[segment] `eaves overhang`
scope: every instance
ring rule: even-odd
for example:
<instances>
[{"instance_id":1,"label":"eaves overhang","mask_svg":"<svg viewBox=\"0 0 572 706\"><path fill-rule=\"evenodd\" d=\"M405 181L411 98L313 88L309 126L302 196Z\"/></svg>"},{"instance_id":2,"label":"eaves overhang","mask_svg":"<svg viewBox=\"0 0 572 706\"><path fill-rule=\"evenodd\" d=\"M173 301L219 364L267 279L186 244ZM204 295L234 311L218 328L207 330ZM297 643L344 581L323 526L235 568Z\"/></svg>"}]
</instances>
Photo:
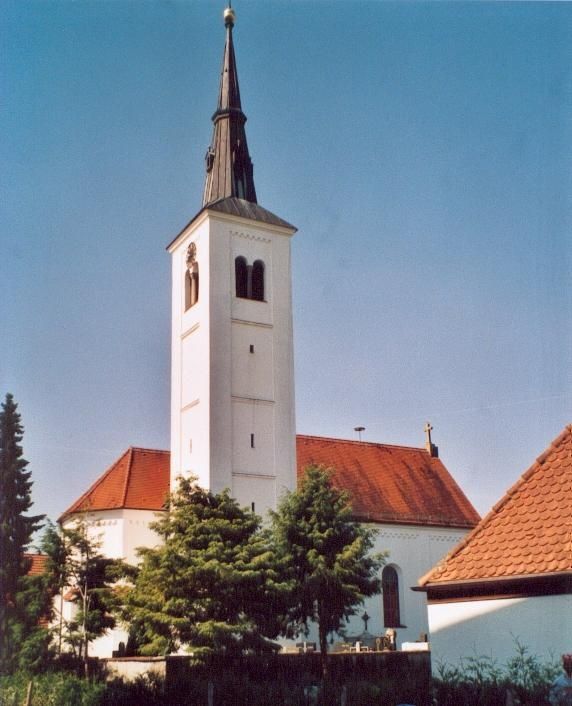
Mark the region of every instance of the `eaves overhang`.
<instances>
[{"instance_id":1,"label":"eaves overhang","mask_svg":"<svg viewBox=\"0 0 572 706\"><path fill-rule=\"evenodd\" d=\"M499 598L510 598L568 594L572 594L572 570L560 572L549 572L541 574L525 574L501 577L490 577L461 580L453 580L429 583L412 587L413 591L427 593L428 602L440 602L470 600L481 600Z\"/></svg>"},{"instance_id":2,"label":"eaves overhang","mask_svg":"<svg viewBox=\"0 0 572 706\"><path fill-rule=\"evenodd\" d=\"M167 252L172 252L180 238L186 233L191 226L196 225L208 215L235 222L241 222L252 227L264 228L285 235L291 236L298 231L296 227L258 204L233 197L228 197L206 205L198 211L195 215L181 230L169 244L166 248Z\"/></svg>"}]
</instances>

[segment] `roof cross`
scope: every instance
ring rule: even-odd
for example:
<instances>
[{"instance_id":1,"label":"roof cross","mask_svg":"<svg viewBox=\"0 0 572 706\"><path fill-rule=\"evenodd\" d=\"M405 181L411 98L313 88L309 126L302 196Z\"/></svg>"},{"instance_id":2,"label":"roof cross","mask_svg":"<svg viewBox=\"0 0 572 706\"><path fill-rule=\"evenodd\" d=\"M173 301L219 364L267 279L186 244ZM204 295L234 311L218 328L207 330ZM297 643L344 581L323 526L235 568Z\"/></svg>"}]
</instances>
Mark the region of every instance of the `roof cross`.
<instances>
[{"instance_id":1,"label":"roof cross","mask_svg":"<svg viewBox=\"0 0 572 706\"><path fill-rule=\"evenodd\" d=\"M432 444L431 435L431 431L433 430L433 426L429 423L431 422L426 422L425 427L424 425L424 430L426 434L426 443L428 447Z\"/></svg>"}]
</instances>

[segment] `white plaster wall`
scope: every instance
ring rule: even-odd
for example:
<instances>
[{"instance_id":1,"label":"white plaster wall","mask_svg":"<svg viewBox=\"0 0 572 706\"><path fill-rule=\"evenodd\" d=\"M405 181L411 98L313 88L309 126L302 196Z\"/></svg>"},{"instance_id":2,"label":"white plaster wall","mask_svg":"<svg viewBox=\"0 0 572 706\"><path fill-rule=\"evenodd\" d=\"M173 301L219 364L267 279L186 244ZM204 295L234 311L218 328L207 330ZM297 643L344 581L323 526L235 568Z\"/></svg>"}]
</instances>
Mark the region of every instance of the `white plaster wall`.
<instances>
[{"instance_id":1,"label":"white plaster wall","mask_svg":"<svg viewBox=\"0 0 572 706\"><path fill-rule=\"evenodd\" d=\"M253 398L263 400L274 400L273 333L271 329L256 323L239 321L232 321L232 368L231 375L232 393L233 397ZM251 344L254 348L254 353L249 352Z\"/></svg>"},{"instance_id":2,"label":"white plaster wall","mask_svg":"<svg viewBox=\"0 0 572 706\"><path fill-rule=\"evenodd\" d=\"M123 549L123 557L128 564L135 565L139 564L139 559L136 549L142 547L152 548L161 545L161 538L149 527L150 523L157 521L163 513L157 513L153 511L143 510L123 509L124 542Z\"/></svg>"},{"instance_id":3,"label":"white plaster wall","mask_svg":"<svg viewBox=\"0 0 572 706\"><path fill-rule=\"evenodd\" d=\"M124 554L124 525L123 510L119 509L115 510L109 510L83 513L67 518L63 523L64 528L72 528L79 522L85 522L87 526L87 530L89 539L97 543L99 551L104 555L110 558L123 558Z\"/></svg>"},{"instance_id":4,"label":"white plaster wall","mask_svg":"<svg viewBox=\"0 0 572 706\"><path fill-rule=\"evenodd\" d=\"M273 402L244 399L235 399L232 405L233 431L232 438L233 444L232 467L234 473L251 473L275 476L275 422L274 418L275 406ZM254 433L254 447L251 446L251 433Z\"/></svg>"},{"instance_id":5,"label":"white plaster wall","mask_svg":"<svg viewBox=\"0 0 572 706\"><path fill-rule=\"evenodd\" d=\"M458 664L460 658L481 655L491 656L501 665L515 655L515 638L535 654L546 660L554 656L557 660L561 654L572 651L572 595L556 595L525 598L508 598L491 600L469 601L429 604L428 609L433 671L437 669L440 663Z\"/></svg>"},{"instance_id":6,"label":"white plaster wall","mask_svg":"<svg viewBox=\"0 0 572 706\"><path fill-rule=\"evenodd\" d=\"M273 477L262 477L259 475L233 474L233 495L238 501L241 506L246 506L250 509L254 503L254 509L257 514L263 517L267 514L268 510L276 507L276 479Z\"/></svg>"},{"instance_id":7,"label":"white plaster wall","mask_svg":"<svg viewBox=\"0 0 572 706\"><path fill-rule=\"evenodd\" d=\"M426 594L410 590L412 586L416 586L419 578L456 545L468 530L400 525L378 524L366 525L378 531L374 546L373 553L389 551L386 563L395 567L398 573L399 582L400 616L404 628L397 628L397 645L400 650L402 642L412 642L417 641L421 632L428 633ZM351 618L346 627L346 635L356 637L364 631L364 624L360 616L366 611L370 617L368 624L368 632L375 636L384 635L386 628L383 622L383 610L382 595L378 594L365 600L355 616ZM308 639L317 641L317 630L314 626ZM288 641L283 644L291 645L293 641Z\"/></svg>"},{"instance_id":8,"label":"white plaster wall","mask_svg":"<svg viewBox=\"0 0 572 706\"><path fill-rule=\"evenodd\" d=\"M185 231L170 250L172 257L172 319L171 352L171 489L175 488L178 475L188 475L190 471L201 474L200 483L208 481L209 453L209 383L210 373L209 342L209 330L210 246L208 221L203 217ZM196 256L199 268L199 299L194 306L185 311L184 286L187 248L192 241L198 246ZM190 442L192 437L192 452Z\"/></svg>"},{"instance_id":9,"label":"white plaster wall","mask_svg":"<svg viewBox=\"0 0 572 706\"><path fill-rule=\"evenodd\" d=\"M136 550L139 547L154 547L160 543L160 539L156 533L150 529L149 524L159 518L159 514L149 510L117 509L84 514L79 518L87 521L89 538L99 542L99 551L107 557L124 559L130 564L135 565L139 562ZM118 650L120 642L127 643L127 633L119 623L114 629L109 631L90 644L89 650L90 656L103 657L110 657L113 650ZM72 601L64 601L63 608L64 620L72 619L77 611L77 604ZM63 523L65 527L72 527L75 521L73 517ZM59 611L59 597L55 597L55 606Z\"/></svg>"},{"instance_id":10,"label":"white plaster wall","mask_svg":"<svg viewBox=\"0 0 572 706\"><path fill-rule=\"evenodd\" d=\"M413 592L410 587L416 586L419 578L424 574L454 547L466 534L467 530L400 525L367 525L378 530L373 552L389 551L386 562L397 568L399 580L400 613L401 623L407 627L397 629L397 639L398 647L404 642L417 640L421 632L428 633L428 623L425 593ZM373 634L383 634L386 628L383 623L383 606L381 594L366 600L363 607L371 617L367 630ZM350 624L350 630L359 634L363 629L363 622L358 618L354 618Z\"/></svg>"},{"instance_id":11,"label":"white plaster wall","mask_svg":"<svg viewBox=\"0 0 572 706\"><path fill-rule=\"evenodd\" d=\"M274 507L277 489L293 489L295 485L295 432L290 252L291 231L221 214L205 212L171 247L173 270L171 484L180 475L195 474L202 485L216 492L229 487L241 503L248 504L258 498L256 505ZM250 264L259 259L265 263L265 302L236 298L235 293L234 260L242 254ZM186 251L191 241L196 242L199 267L199 303L184 313L184 280ZM233 480L260 475L260 490L255 491L252 480ZM273 491L270 502L262 503L262 495L270 487ZM256 446L251 449L250 436L253 432ZM267 483L268 478L276 478L272 484Z\"/></svg>"},{"instance_id":12,"label":"white plaster wall","mask_svg":"<svg viewBox=\"0 0 572 706\"><path fill-rule=\"evenodd\" d=\"M153 674L158 676L164 678L166 673L166 659L163 657L156 657L144 658L138 657L136 658L110 659L106 661L105 665L109 673L126 681L133 681L139 677L149 674Z\"/></svg>"}]
</instances>

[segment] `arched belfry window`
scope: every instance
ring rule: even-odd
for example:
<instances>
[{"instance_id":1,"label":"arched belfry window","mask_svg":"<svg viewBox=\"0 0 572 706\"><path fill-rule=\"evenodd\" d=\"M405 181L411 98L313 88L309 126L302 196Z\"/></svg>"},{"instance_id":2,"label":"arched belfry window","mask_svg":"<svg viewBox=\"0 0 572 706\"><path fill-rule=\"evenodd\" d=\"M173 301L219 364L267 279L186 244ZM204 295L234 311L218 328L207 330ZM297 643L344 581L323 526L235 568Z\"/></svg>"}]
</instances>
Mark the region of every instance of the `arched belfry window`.
<instances>
[{"instance_id":1,"label":"arched belfry window","mask_svg":"<svg viewBox=\"0 0 572 706\"><path fill-rule=\"evenodd\" d=\"M399 599L399 583L398 574L396 570L393 566L389 565L383 568L382 573L382 592L384 623L385 627L401 627Z\"/></svg>"},{"instance_id":2,"label":"arched belfry window","mask_svg":"<svg viewBox=\"0 0 572 706\"><path fill-rule=\"evenodd\" d=\"M236 292L236 297L247 298L248 296L248 268L246 259L241 256L235 258L235 270Z\"/></svg>"},{"instance_id":3,"label":"arched belfry window","mask_svg":"<svg viewBox=\"0 0 572 706\"><path fill-rule=\"evenodd\" d=\"M252 299L259 301L264 301L264 264L261 260L257 260L253 263L252 270Z\"/></svg>"},{"instance_id":4,"label":"arched belfry window","mask_svg":"<svg viewBox=\"0 0 572 706\"><path fill-rule=\"evenodd\" d=\"M196 257L196 243L191 243L187 249L185 279L185 310L187 310L193 306L198 302L199 292L199 266Z\"/></svg>"},{"instance_id":5,"label":"arched belfry window","mask_svg":"<svg viewBox=\"0 0 572 706\"><path fill-rule=\"evenodd\" d=\"M242 255L235 258L235 289L237 297L250 299L258 301L265 301L265 266L263 260L257 260L250 266Z\"/></svg>"}]
</instances>

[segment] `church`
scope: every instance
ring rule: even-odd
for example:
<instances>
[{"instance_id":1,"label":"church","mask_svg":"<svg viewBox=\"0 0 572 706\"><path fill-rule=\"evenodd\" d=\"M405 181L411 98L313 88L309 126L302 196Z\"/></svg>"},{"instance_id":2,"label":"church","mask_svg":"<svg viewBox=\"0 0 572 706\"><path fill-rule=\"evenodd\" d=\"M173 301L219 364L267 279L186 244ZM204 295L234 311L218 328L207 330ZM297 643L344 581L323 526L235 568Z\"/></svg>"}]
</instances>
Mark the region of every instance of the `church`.
<instances>
[{"instance_id":1,"label":"church","mask_svg":"<svg viewBox=\"0 0 572 706\"><path fill-rule=\"evenodd\" d=\"M101 541L103 553L137 563L136 547L156 545L158 539L148 526L165 507L165 498L181 476L197 476L199 484L217 493L227 487L239 503L264 516L286 491L292 491L308 464L322 464L334 469L334 483L350 493L354 518L378 530L375 551L390 552L382 574L382 594L365 601L363 623L357 615L348 627L348 635L383 634L388 627L396 629L398 646L416 640L428 630L425 596L409 590L479 522L479 516L440 459L427 425L425 446L418 448L296 434L293 354L291 244L296 228L258 203L241 102L233 40L235 13L230 7L223 12L226 36L211 146L207 150L202 208L168 245L172 266L171 386L171 450L128 448L59 519L64 526L81 514ZM92 644L91 654L109 657L126 635L118 628Z\"/></svg>"}]
</instances>

